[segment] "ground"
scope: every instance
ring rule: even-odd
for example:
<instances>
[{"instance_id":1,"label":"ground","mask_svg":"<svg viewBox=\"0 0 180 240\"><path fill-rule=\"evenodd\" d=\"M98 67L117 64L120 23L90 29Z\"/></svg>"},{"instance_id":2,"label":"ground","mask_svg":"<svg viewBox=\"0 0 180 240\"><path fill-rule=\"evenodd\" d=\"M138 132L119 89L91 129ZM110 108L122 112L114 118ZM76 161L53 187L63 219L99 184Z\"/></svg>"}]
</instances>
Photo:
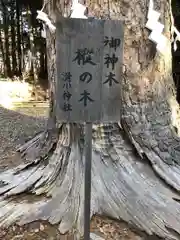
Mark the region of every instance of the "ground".
<instances>
[{"instance_id":1,"label":"ground","mask_svg":"<svg viewBox=\"0 0 180 240\"><path fill-rule=\"evenodd\" d=\"M12 110L6 109L0 105L0 143L0 172L7 168L11 168L12 166L16 166L23 162L19 156L15 151L17 146L21 144L30 138L36 133L44 129L45 124L47 115L48 103L31 102L29 103L19 104ZM52 226L46 222L38 221L21 227L14 225L7 229L0 229L0 240L60 240L73 240L73 237L60 235L56 226ZM91 231L101 236L105 239L118 240L138 240L157 239L155 238L148 238L141 233L137 234L131 230L125 223L121 222L116 222L109 219L97 216L93 218L91 225Z\"/></svg>"}]
</instances>

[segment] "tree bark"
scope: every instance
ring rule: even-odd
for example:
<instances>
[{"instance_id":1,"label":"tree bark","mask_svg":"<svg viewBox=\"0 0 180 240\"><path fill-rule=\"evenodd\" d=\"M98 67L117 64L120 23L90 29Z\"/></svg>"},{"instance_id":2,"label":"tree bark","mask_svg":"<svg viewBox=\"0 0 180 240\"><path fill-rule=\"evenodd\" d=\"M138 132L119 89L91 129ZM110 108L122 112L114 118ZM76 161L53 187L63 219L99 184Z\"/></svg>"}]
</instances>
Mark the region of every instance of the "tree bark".
<instances>
[{"instance_id":1,"label":"tree bark","mask_svg":"<svg viewBox=\"0 0 180 240\"><path fill-rule=\"evenodd\" d=\"M12 77L11 69L10 58L10 51L9 46L10 48L9 41L9 22L8 22L9 20L7 7L4 2L5 1L1 0L2 7L3 11L2 10L3 16L3 20L4 34L4 38L5 42L4 40L5 50L5 66L6 70L5 70L7 78L8 77Z\"/></svg>"},{"instance_id":2,"label":"tree bark","mask_svg":"<svg viewBox=\"0 0 180 240\"><path fill-rule=\"evenodd\" d=\"M16 46L16 33L15 28L16 30L15 17L15 12L14 14L15 7L15 3L16 2L12 1L11 6L11 10L10 15L11 19L10 24L11 22L10 26L11 32L11 48L12 64L12 76L18 75L17 74L17 63Z\"/></svg>"},{"instance_id":3,"label":"tree bark","mask_svg":"<svg viewBox=\"0 0 180 240\"><path fill-rule=\"evenodd\" d=\"M100 18L104 17L125 20L124 63L122 82L123 114L119 122L115 124L109 124L93 125L92 179L91 215L96 213L105 214L114 218L122 219L150 235L157 235L165 239L180 239L180 233L179 223L180 219L180 197L179 193L180 187L180 163L179 158L180 152L179 145L180 141L179 134L179 107L176 103L174 85L172 78L171 59L172 18L170 1L160 0L155 0L155 9L161 12L161 21L165 26L164 35L170 40L164 56L156 52L155 44L148 40L149 31L145 27L147 17L148 3L144 0L134 0L130 1L124 0L107 2L103 0L96 2L90 1L86 3L91 13ZM29 163L1 174L2 185L0 191L2 198L0 205L0 225L6 225L18 220L22 224L39 219L48 220L51 224L59 223L59 229L62 233L73 230L77 233L83 234L84 174L84 130L82 125L57 123L54 109L55 103L54 94L56 82L55 71L55 35L47 31L47 38L49 81L51 97L51 104L48 123L46 131L40 134L18 149L22 156L27 159ZM69 15L70 6L61 1L47 1L46 11L51 19L54 22L58 10L64 17ZM10 197L28 191L42 197L33 203L23 202L19 203Z\"/></svg>"},{"instance_id":4,"label":"tree bark","mask_svg":"<svg viewBox=\"0 0 180 240\"><path fill-rule=\"evenodd\" d=\"M32 12L30 8L30 6L27 10L28 21L29 29L29 42L31 54L31 72L33 76L33 82L35 98L37 101L37 94L36 89L38 82L38 73L36 59L35 40L34 42L34 30L35 32L33 22Z\"/></svg>"},{"instance_id":5,"label":"tree bark","mask_svg":"<svg viewBox=\"0 0 180 240\"><path fill-rule=\"evenodd\" d=\"M6 70L5 63L5 59L4 46L2 36L2 30L0 27L0 46L2 57L2 68L3 72L2 70L4 77L6 74L5 68Z\"/></svg>"},{"instance_id":6,"label":"tree bark","mask_svg":"<svg viewBox=\"0 0 180 240\"><path fill-rule=\"evenodd\" d=\"M18 0L16 0L16 15L17 19L16 17L17 33L17 43L18 59L18 68L19 74L21 77L22 73L22 52L21 45L22 43L21 32L20 28L21 30L21 25L20 12L20 8Z\"/></svg>"}]
</instances>

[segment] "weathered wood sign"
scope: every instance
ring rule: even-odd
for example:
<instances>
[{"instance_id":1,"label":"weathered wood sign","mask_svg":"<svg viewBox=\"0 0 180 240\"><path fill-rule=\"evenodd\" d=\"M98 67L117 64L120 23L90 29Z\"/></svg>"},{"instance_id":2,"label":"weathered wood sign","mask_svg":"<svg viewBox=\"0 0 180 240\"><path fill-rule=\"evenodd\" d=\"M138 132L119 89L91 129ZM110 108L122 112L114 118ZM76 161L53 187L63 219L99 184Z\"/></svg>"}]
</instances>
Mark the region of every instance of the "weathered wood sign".
<instances>
[{"instance_id":1,"label":"weathered wood sign","mask_svg":"<svg viewBox=\"0 0 180 240\"><path fill-rule=\"evenodd\" d=\"M106 122L119 121L120 117L121 99L121 78L123 54L123 39L124 35L123 30L123 25L121 21L86 19L75 19L61 18L56 25L56 39L57 87L56 95L57 105L57 116L59 120L67 122Z\"/></svg>"}]
</instances>

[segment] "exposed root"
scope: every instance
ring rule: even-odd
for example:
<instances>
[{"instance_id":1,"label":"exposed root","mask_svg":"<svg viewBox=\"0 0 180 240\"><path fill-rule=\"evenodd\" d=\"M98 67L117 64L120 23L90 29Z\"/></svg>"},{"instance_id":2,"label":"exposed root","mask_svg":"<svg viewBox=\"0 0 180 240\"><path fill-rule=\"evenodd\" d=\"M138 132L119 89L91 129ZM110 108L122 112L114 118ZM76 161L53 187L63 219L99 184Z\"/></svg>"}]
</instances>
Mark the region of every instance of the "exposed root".
<instances>
[{"instance_id":1,"label":"exposed root","mask_svg":"<svg viewBox=\"0 0 180 240\"><path fill-rule=\"evenodd\" d=\"M124 136L122 131L118 125L106 125L99 127L95 126L93 133L92 174L92 188L91 215L96 213L105 214L114 218L122 219L145 231L150 235L155 234L167 239L178 239L180 236L180 206L177 200L180 199L180 196L167 187L154 173L151 169L150 165L139 161L135 155L132 146ZM75 125L63 125L60 130L60 136L56 148L53 153L49 158L48 164L44 164L43 159L36 164L22 167L23 170L16 172L17 169L9 170L0 175L1 184L0 189L2 197L0 203L0 225L7 226L14 222L24 224L36 220L48 220L51 224L59 223L59 229L62 234L69 230L76 229L82 236L83 232L84 182L84 156L83 141L80 128ZM30 202L26 200L21 201L11 197L15 195L26 191L40 195L45 193L47 197L42 195L41 200ZM20 194L17 199L22 199ZM101 134L97 134L101 131Z\"/></svg>"},{"instance_id":2,"label":"exposed root","mask_svg":"<svg viewBox=\"0 0 180 240\"><path fill-rule=\"evenodd\" d=\"M22 158L29 163L34 163L32 164L38 163L41 159L45 160L47 158L52 154L58 140L58 133L59 133L58 129L54 129L56 130L47 130L38 134L33 138L23 145L18 147L17 148L17 152L19 152L20 153Z\"/></svg>"}]
</instances>

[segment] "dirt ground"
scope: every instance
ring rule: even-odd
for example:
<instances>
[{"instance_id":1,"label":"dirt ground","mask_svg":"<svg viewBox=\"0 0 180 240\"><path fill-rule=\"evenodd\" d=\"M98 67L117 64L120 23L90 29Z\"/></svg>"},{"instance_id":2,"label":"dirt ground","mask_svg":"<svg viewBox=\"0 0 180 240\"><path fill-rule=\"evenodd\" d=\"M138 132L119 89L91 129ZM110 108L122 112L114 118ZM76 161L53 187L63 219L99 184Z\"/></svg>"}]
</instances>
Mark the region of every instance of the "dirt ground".
<instances>
[{"instance_id":1,"label":"dirt ground","mask_svg":"<svg viewBox=\"0 0 180 240\"><path fill-rule=\"evenodd\" d=\"M44 129L46 121L47 111L47 106L37 103L29 103L29 104L18 106L13 111L4 108L0 106L0 164L0 171L16 166L22 162L21 158L15 153L16 146L23 143L28 139L32 137L36 133ZM73 240L73 237L66 235L60 235L57 226L52 226L46 222L39 221L20 227L16 225L12 226L7 229L0 229L0 240L60 240ZM133 231L123 222L118 222L105 218L96 216L92 219L91 226L91 232L93 232L107 240L137 240L158 239L154 237L149 238L143 234L138 235Z\"/></svg>"}]
</instances>

